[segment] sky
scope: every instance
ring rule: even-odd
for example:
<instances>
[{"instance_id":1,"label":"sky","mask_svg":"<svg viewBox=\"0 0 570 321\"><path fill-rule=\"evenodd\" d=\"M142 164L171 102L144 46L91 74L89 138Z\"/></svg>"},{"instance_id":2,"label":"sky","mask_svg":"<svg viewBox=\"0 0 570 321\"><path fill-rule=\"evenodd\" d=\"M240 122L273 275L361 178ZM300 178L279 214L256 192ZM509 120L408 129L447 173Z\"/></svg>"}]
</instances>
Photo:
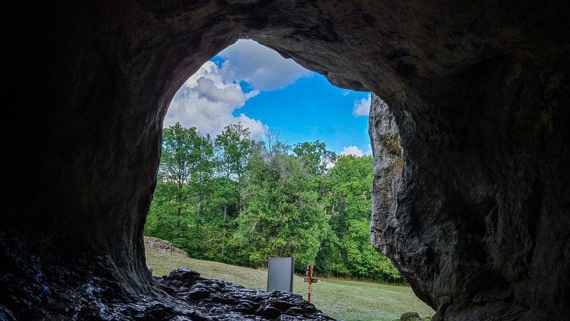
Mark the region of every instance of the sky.
<instances>
[{"instance_id":1,"label":"sky","mask_svg":"<svg viewBox=\"0 0 570 321\"><path fill-rule=\"evenodd\" d=\"M170 104L164 123L164 129L178 122L186 128L195 127L200 133L209 134L214 137L222 131L226 125L239 123L250 129L253 138L264 141L269 133L285 144L293 146L297 143L320 141L325 143L328 150L341 154L348 154L359 156L371 154L370 140L368 134L368 116L370 105L370 93L339 88L330 84L324 76L306 69L290 59L285 59L275 51L259 44L252 40L240 40L228 47L207 62L181 86Z\"/></svg>"}]
</instances>

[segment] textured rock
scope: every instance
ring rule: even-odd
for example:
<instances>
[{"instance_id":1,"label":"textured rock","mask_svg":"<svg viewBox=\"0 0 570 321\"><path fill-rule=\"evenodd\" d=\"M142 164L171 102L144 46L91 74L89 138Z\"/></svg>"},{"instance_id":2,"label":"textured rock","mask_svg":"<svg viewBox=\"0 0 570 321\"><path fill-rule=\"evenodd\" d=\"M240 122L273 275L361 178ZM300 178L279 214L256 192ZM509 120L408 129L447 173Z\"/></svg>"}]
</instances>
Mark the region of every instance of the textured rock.
<instances>
[{"instance_id":1,"label":"textured rock","mask_svg":"<svg viewBox=\"0 0 570 321\"><path fill-rule=\"evenodd\" d=\"M569 202L570 198L569 97L570 26L568 2L528 0L516 1L293 1L195 1L103 0L86 2L24 0L4 3L1 63L6 81L1 93L12 102L3 109L1 176L5 185L0 196L0 312L7 318L57 319L57 312L75 307L85 316L143 310L152 315L151 307L139 308L139 302L156 302L157 311L168 310L172 319L208 319L206 314L176 308L174 296L166 294L148 272L144 259L143 226L154 187L159 155L162 121L169 102L180 85L206 60L241 37L253 39L328 77L336 86L373 91L388 104L391 116L375 108L371 112L373 147L376 156L373 243L391 257L421 298L437 310L436 320L561 320L570 300ZM400 136L401 156L378 127L392 117ZM400 163L398 156L405 160L401 178L383 170L386 165ZM261 311L267 317L277 315L272 305ZM192 295L200 298L207 293L198 289ZM391 187L378 186L378 180L385 180ZM254 308L244 304L239 309L250 311Z\"/></svg>"},{"instance_id":2,"label":"textured rock","mask_svg":"<svg viewBox=\"0 0 570 321\"><path fill-rule=\"evenodd\" d=\"M288 292L275 291L269 292L253 289L247 289L242 286L217 280L202 278L197 272L183 268L179 268L170 273L168 277L158 278L159 286L174 297L194 308L197 314L201 314L205 319L212 320L285 320L298 321L305 320L326 321L333 320L325 315L311 304L298 295Z\"/></svg>"},{"instance_id":3,"label":"textured rock","mask_svg":"<svg viewBox=\"0 0 570 321\"><path fill-rule=\"evenodd\" d=\"M158 288L169 295L138 298L132 293L125 293L120 283L99 277L93 277L81 284L69 284L65 289L56 283L50 283L49 277L43 277L33 285L41 289L31 289L29 283L18 289L19 281L7 276L8 292L20 294L17 298L2 300L10 305L27 306L25 310L15 311L0 305L0 316L2 320L107 320L111 321L122 320L162 320L235 321L255 320L259 321L278 320L300 321L304 320L321 321L333 321L312 304L293 293L276 291L272 292L250 289L230 283L200 277L199 273L185 268L179 268L166 277L156 278ZM56 294L61 299L47 304L41 301L52 298ZM130 300L123 299L130 296Z\"/></svg>"},{"instance_id":4,"label":"textured rock","mask_svg":"<svg viewBox=\"0 0 570 321\"><path fill-rule=\"evenodd\" d=\"M398 222L399 218L395 216L397 207L396 195L402 183L402 176L405 162L397 124L387 104L380 98L372 93L369 120L369 132L373 145L373 153L375 161L374 168L374 176L372 189L373 199L371 238L374 247L389 256L394 260L399 261L398 252L391 249L393 243L389 243L388 231L393 231L406 226L405 222Z\"/></svg>"},{"instance_id":5,"label":"textured rock","mask_svg":"<svg viewBox=\"0 0 570 321\"><path fill-rule=\"evenodd\" d=\"M412 284L417 295L439 311L434 319L467 320L547 320L547 315L561 317L557 307L566 305L569 293L568 276L564 271L569 268L568 241L568 212L569 189L559 179L568 179L568 169L564 168L560 154L568 153L568 149L558 138L568 136L568 130L554 119L568 119L568 109L555 106L567 106L568 94L547 84L557 83L568 74L568 63L557 62L553 68L539 69L535 60L517 61L528 57L502 57L484 64L478 64L442 84L431 84L443 94L435 106L414 98L414 107L403 110L393 108L404 152L405 166L400 186L392 203L385 186L379 187L377 183L394 178L377 169L387 162L380 157L376 158L374 205L373 243L384 253L392 258L400 270ZM373 135L375 150L382 149L382 135ZM378 104L370 115L382 114ZM417 116L411 109L421 109Z\"/></svg>"}]
</instances>

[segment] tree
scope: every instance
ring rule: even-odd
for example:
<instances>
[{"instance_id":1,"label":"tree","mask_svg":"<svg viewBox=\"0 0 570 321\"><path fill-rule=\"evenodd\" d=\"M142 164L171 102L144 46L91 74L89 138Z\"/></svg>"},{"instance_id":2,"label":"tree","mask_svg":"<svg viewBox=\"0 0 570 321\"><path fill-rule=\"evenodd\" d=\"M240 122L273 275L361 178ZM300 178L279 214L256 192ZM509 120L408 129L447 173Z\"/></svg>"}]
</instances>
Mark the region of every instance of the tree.
<instances>
[{"instance_id":1,"label":"tree","mask_svg":"<svg viewBox=\"0 0 570 321\"><path fill-rule=\"evenodd\" d=\"M241 192L242 178L246 170L247 165L254 143L248 128L244 127L241 123L227 125L220 134L216 136L215 143L218 153L217 159L218 161L218 171L225 179L236 181L238 189L236 195L238 198L239 209L242 210L241 197Z\"/></svg>"},{"instance_id":2,"label":"tree","mask_svg":"<svg viewBox=\"0 0 570 321\"><path fill-rule=\"evenodd\" d=\"M326 149L326 144L317 140L313 142L305 142L296 144L293 149L293 153L304 163L305 167L311 175L310 178L310 183L314 185L315 190L319 192L319 197L323 199L325 192L327 175L330 167L335 161L337 157L335 153Z\"/></svg>"},{"instance_id":3,"label":"tree","mask_svg":"<svg viewBox=\"0 0 570 321\"><path fill-rule=\"evenodd\" d=\"M324 175L328 170L329 165L333 164L336 158L337 157L335 153L326 149L326 144L317 140L313 142L305 142L296 144L293 148L293 153L303 161L307 169L311 172L317 175Z\"/></svg>"},{"instance_id":4,"label":"tree","mask_svg":"<svg viewBox=\"0 0 570 321\"><path fill-rule=\"evenodd\" d=\"M250 266L257 267L265 265L269 257L282 256L294 256L298 270L306 264L315 260L322 240L322 233L327 230L324 209L318 201L318 193L310 188L306 183L309 176L308 170L300 159L289 154L289 147L277 141L270 149L258 143L250 161L244 210L238 218L239 225L233 240L242 262Z\"/></svg>"},{"instance_id":5,"label":"tree","mask_svg":"<svg viewBox=\"0 0 570 321\"><path fill-rule=\"evenodd\" d=\"M371 190L373 166L373 156L358 157L346 155L340 157L336 160L335 165L330 171L327 186L327 202L330 215L329 224L336 237L330 237L327 246L323 246L319 256L318 265L323 269L323 273L340 276L366 278L379 281L384 280L397 280L401 278L398 272L389 259L377 252L370 243Z\"/></svg>"},{"instance_id":6,"label":"tree","mask_svg":"<svg viewBox=\"0 0 570 321\"><path fill-rule=\"evenodd\" d=\"M226 237L234 232L236 226L235 220L239 214L243 209L242 195L243 177L247 170L247 166L252 150L254 143L248 128L244 127L241 123L227 125L220 134L216 136L215 142L216 152L216 171L219 178L215 183L215 193L216 204L223 206L223 217L213 229L220 232L217 238L217 244L221 244L219 251L219 258L224 261L232 259L225 257Z\"/></svg>"},{"instance_id":7,"label":"tree","mask_svg":"<svg viewBox=\"0 0 570 321\"><path fill-rule=\"evenodd\" d=\"M159 172L164 180L170 183L174 183L177 188L172 200L176 206L177 216L178 216L176 227L180 229L182 217L182 207L188 195L186 185L189 179L191 172L191 157L192 149L190 145L190 132L184 128L178 123L163 131L162 151Z\"/></svg>"},{"instance_id":8,"label":"tree","mask_svg":"<svg viewBox=\"0 0 570 321\"><path fill-rule=\"evenodd\" d=\"M145 235L154 236L167 240L173 241L176 238L182 224L182 218L177 214L181 205L174 201L174 196L179 194L178 189L179 188L175 183L164 181L158 183L155 189L149 212L146 219L145 228Z\"/></svg>"},{"instance_id":9,"label":"tree","mask_svg":"<svg viewBox=\"0 0 570 321\"><path fill-rule=\"evenodd\" d=\"M189 251L197 247L196 244L200 238L200 217L208 189L208 182L212 175L212 163L213 147L209 135L201 136L195 128L183 128L179 122L163 131L162 151L159 172L159 179L147 221L148 232L171 241L176 245Z\"/></svg>"}]
</instances>

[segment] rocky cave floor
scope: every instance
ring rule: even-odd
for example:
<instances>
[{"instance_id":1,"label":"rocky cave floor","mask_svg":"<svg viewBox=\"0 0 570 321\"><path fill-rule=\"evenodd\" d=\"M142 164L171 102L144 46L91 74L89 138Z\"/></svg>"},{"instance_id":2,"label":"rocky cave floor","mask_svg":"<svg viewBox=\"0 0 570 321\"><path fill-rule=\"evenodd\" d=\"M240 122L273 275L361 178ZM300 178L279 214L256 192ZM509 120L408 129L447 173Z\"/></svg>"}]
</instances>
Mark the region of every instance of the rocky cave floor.
<instances>
[{"instance_id":1,"label":"rocky cave floor","mask_svg":"<svg viewBox=\"0 0 570 321\"><path fill-rule=\"evenodd\" d=\"M303 299L300 295L278 291L269 292L255 289L249 289L242 286L218 280L201 277L199 273L187 268L178 268L167 276L155 277L159 288L168 294L159 299L147 297L125 302L124 297L135 297L115 282L110 282L95 277L92 282L59 292L56 287L40 283L30 284L16 277L10 280L8 288L4 289L13 294L10 298L2 298L7 305L0 304L0 321L25 320L77 320L84 321L99 320L128 321L132 320L149 321L161 320L184 321L230 321L253 320L257 321L274 320L292 321L301 320L328 321L333 319L325 315L312 304Z\"/></svg>"},{"instance_id":2,"label":"rocky cave floor","mask_svg":"<svg viewBox=\"0 0 570 321\"><path fill-rule=\"evenodd\" d=\"M65 266L53 266L48 270L37 256L26 256L21 243L9 242L0 234L0 251L0 263L5 271L0 276L0 321L69 321L211 321L267 321L271 320L294 321L335 321L300 296L289 292L275 291L271 292L248 288L228 282L202 277L197 271L184 267L173 270L168 276L154 277L156 282L155 295L141 296L113 279L108 272L91 270L75 270ZM145 237L146 246L158 251L165 250L185 253L163 240Z\"/></svg>"},{"instance_id":3,"label":"rocky cave floor","mask_svg":"<svg viewBox=\"0 0 570 321\"><path fill-rule=\"evenodd\" d=\"M177 299L188 303L194 309L187 312L190 320L292 320L335 320L325 315L312 304L304 300L301 296L288 292L276 291L270 292L254 289L249 289L242 286L218 280L203 278L195 271L185 268L180 268L173 271L166 277L157 278L158 283L162 289ZM182 314L182 320L187 316Z\"/></svg>"}]
</instances>

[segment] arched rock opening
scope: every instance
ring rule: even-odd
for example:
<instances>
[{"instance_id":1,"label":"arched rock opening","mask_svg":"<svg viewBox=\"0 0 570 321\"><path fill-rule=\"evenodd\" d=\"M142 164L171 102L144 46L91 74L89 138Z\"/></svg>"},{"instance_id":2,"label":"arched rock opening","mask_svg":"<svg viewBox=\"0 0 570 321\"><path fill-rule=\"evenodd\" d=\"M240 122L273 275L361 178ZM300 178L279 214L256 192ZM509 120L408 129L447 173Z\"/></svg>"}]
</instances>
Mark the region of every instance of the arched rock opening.
<instances>
[{"instance_id":1,"label":"arched rock opening","mask_svg":"<svg viewBox=\"0 0 570 321\"><path fill-rule=\"evenodd\" d=\"M569 301L570 170L567 165L569 130L569 4L530 0L518 2L456 1L443 2L353 1L104 1L91 2L23 1L3 4L2 68L7 82L3 88L4 97L14 98L6 105L2 130L4 154L1 167L5 187L0 197L1 223L0 229L2 290L0 305L19 308L12 313L57 311L93 280L107 280L118 302L152 294L161 295L145 267L142 236L144 220L155 183L162 120L171 97L182 82L207 59L239 38L250 38L281 52L309 69L322 73L336 86L370 90L384 98L398 126L405 162L401 184L388 198L396 203L385 207L386 195L376 183L390 175L376 167L373 243L390 256L412 284L417 295L438 311L437 318L452 320L544 320L563 317ZM379 125L372 121L371 134L374 139ZM59 286L57 293L42 286ZM26 303L32 293L38 301Z\"/></svg>"}]
</instances>

